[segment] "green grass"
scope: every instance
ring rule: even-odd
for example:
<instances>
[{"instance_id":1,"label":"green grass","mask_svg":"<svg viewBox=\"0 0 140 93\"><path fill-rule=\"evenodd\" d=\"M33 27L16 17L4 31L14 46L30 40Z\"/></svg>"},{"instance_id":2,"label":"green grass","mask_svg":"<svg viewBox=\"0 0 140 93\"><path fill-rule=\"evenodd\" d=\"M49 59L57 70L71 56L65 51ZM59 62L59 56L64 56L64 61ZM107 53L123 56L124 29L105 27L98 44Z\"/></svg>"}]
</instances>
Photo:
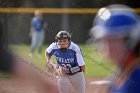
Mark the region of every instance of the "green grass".
<instances>
[{"instance_id":1,"label":"green grass","mask_svg":"<svg viewBox=\"0 0 140 93\"><path fill-rule=\"evenodd\" d=\"M92 45L88 45L84 44L86 45L80 45L81 49L82 49L82 53L86 64L86 74L85 72L86 77L102 77L109 76L113 70L114 68L112 64L103 59L103 58ZM37 67L43 70L46 68L44 68L46 63L46 62L44 54L45 49L49 46L47 45L46 44L43 48L43 51L41 59L38 55L37 50L36 50L33 58L29 57L28 55L30 51L30 46L26 45L11 45L10 47L11 49L14 53L19 55L24 58L24 59L29 61L36 65ZM55 60L55 57L53 57L53 60Z\"/></svg>"}]
</instances>

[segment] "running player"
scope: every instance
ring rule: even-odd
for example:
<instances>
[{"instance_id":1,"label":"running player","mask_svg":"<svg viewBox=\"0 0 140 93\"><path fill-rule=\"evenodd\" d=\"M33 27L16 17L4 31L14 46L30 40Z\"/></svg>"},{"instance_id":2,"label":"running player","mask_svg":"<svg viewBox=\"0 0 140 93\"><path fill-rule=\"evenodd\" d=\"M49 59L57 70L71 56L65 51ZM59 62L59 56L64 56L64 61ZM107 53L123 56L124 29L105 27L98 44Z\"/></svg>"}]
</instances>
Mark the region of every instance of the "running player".
<instances>
[{"instance_id":1,"label":"running player","mask_svg":"<svg viewBox=\"0 0 140 93\"><path fill-rule=\"evenodd\" d=\"M56 40L57 41L53 43L46 49L45 54L48 66L48 67L52 68L53 66L49 64L51 61L51 56L54 55L56 56L57 64L59 65L56 69L56 70L58 77L58 82L59 92L62 93L69 93L69 88L70 82L75 92L76 93L85 93L85 79L84 75L85 69L85 65L84 60L82 56L81 50L78 45L72 42L71 39L71 35L66 31L59 31L55 38Z\"/></svg>"}]
</instances>

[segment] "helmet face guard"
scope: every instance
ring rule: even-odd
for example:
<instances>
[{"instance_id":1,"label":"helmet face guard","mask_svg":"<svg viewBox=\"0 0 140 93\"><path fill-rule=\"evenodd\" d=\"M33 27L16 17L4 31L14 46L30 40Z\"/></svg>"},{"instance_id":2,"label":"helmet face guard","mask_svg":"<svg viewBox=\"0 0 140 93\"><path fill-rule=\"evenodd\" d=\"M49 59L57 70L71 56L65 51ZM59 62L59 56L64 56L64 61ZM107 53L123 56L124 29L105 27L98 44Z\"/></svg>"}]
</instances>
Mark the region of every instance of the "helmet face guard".
<instances>
[{"instance_id":1,"label":"helmet face guard","mask_svg":"<svg viewBox=\"0 0 140 93\"><path fill-rule=\"evenodd\" d=\"M58 32L58 33L55 38L56 42L59 40L66 39L68 39L70 42L71 36L69 33L70 32L65 31L62 31Z\"/></svg>"},{"instance_id":2,"label":"helmet face guard","mask_svg":"<svg viewBox=\"0 0 140 93\"><path fill-rule=\"evenodd\" d=\"M93 35L95 39L99 39L104 37L106 36L110 37L108 36L112 36L114 37L119 35L120 37L120 35L124 37L125 38L127 38L126 42L129 42L128 46L132 45L131 48L132 48L138 43L140 36L139 37L140 33L140 29L139 31L140 27L139 18L137 14L130 8L124 5L113 5L103 8L101 8L97 14L94 21L94 26L91 31L92 31Z\"/></svg>"}]
</instances>

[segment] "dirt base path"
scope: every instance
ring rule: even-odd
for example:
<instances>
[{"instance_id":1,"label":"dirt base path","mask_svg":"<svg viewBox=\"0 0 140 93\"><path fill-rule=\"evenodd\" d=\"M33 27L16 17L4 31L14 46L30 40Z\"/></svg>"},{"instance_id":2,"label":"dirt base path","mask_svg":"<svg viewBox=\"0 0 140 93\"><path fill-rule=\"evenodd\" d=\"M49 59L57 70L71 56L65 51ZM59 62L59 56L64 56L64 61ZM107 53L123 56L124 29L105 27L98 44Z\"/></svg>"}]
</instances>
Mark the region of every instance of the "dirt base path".
<instances>
[{"instance_id":1,"label":"dirt base path","mask_svg":"<svg viewBox=\"0 0 140 93\"><path fill-rule=\"evenodd\" d=\"M86 78L86 83L87 81L86 88L86 93L107 93L105 91L107 87L110 82L111 81L107 78Z\"/></svg>"},{"instance_id":2,"label":"dirt base path","mask_svg":"<svg viewBox=\"0 0 140 93\"><path fill-rule=\"evenodd\" d=\"M31 83L28 81L24 81L24 82L19 80L4 78L0 78L0 93L39 93L39 91L35 85L36 84ZM108 83L109 83L107 78L86 78L86 93L104 93L104 89Z\"/></svg>"}]
</instances>

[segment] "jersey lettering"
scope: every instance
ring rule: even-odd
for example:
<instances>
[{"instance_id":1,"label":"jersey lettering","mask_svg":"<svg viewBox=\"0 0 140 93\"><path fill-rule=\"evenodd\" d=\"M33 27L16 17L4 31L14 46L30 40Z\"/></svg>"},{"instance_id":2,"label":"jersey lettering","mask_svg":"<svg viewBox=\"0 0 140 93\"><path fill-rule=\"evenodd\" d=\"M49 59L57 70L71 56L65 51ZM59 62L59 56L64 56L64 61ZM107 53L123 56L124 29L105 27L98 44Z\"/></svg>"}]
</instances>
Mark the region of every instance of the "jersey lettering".
<instances>
[{"instance_id":1,"label":"jersey lettering","mask_svg":"<svg viewBox=\"0 0 140 93\"><path fill-rule=\"evenodd\" d=\"M74 58L69 58L65 59L61 57L56 57L57 61L61 63L74 63Z\"/></svg>"}]
</instances>

